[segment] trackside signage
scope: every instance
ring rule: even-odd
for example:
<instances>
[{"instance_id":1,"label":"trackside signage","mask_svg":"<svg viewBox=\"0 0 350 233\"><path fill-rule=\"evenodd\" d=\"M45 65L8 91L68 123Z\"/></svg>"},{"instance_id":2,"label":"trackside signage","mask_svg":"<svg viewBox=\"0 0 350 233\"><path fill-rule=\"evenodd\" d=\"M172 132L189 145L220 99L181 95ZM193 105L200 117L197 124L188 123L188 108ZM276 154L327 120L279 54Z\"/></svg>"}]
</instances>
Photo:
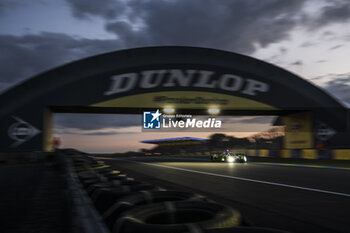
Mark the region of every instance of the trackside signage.
<instances>
[{"instance_id":1,"label":"trackside signage","mask_svg":"<svg viewBox=\"0 0 350 233\"><path fill-rule=\"evenodd\" d=\"M250 78L243 78L243 77L231 74L224 74L218 75L213 71L189 69L185 70L175 69L163 69L159 70L147 70L136 73L127 73L115 75L111 77L111 83L108 90L103 93L107 96L117 94L129 91L135 88L148 89L162 87L189 87L204 88L221 89L226 91L237 92L249 96L257 96L259 93L268 92L270 88L269 84Z\"/></svg>"},{"instance_id":2,"label":"trackside signage","mask_svg":"<svg viewBox=\"0 0 350 233\"><path fill-rule=\"evenodd\" d=\"M173 131L177 129L181 130L182 129L187 129L191 131L201 131L202 129L206 130L211 129L221 129L222 125L222 120L217 120L213 117L206 117L199 119L191 115L183 114L163 114L158 110L156 111L147 111L143 112L143 125L142 129L145 130L153 129L157 129L165 131Z\"/></svg>"}]
</instances>

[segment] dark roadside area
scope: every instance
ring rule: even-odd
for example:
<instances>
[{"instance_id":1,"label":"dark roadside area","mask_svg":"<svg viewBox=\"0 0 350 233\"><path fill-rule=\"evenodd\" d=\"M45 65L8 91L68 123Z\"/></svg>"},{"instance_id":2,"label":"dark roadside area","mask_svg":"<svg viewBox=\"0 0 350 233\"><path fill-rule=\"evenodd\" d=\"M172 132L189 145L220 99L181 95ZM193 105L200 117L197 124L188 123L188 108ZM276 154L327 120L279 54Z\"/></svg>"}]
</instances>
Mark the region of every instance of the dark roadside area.
<instances>
[{"instance_id":1,"label":"dark roadside area","mask_svg":"<svg viewBox=\"0 0 350 233\"><path fill-rule=\"evenodd\" d=\"M57 162L57 158L52 155L38 161L29 161L21 160L18 162L13 161L9 163L4 162L0 163L0 232L81 232L75 227L73 227L71 206L64 174ZM285 159L277 158L250 157L249 161L254 162L292 164L307 164L319 166L327 166L350 167L350 161L330 160ZM201 158L202 162L208 158L203 156L194 156L188 158Z\"/></svg>"},{"instance_id":2,"label":"dark roadside area","mask_svg":"<svg viewBox=\"0 0 350 233\"><path fill-rule=\"evenodd\" d=\"M38 161L22 161L18 162L14 161L10 163L2 162L0 165L0 232L4 233L11 232L19 233L24 232L28 233L33 232L50 232L54 233L63 232L71 232L70 225L69 205L65 188L65 183L61 173L55 161L51 156L47 156L44 160Z\"/></svg>"}]
</instances>

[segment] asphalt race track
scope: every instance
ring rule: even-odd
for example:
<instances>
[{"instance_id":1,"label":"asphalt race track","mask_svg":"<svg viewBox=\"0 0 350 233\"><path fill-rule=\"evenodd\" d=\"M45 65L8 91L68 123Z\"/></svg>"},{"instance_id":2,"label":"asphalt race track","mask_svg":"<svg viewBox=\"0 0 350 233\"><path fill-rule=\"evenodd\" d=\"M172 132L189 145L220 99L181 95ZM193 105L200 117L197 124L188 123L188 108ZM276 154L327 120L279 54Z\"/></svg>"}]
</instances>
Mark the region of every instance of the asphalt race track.
<instances>
[{"instance_id":1,"label":"asphalt race track","mask_svg":"<svg viewBox=\"0 0 350 233\"><path fill-rule=\"evenodd\" d=\"M263 227L272 227L298 233L314 232L323 233L350 232L350 171L338 169L270 165L259 163L233 164L214 162L201 158L183 158L171 157L167 158L145 157L130 157L132 158L106 159L105 162L111 164L114 168L126 173L132 177L170 189L181 189L199 193L224 204L234 207L240 210L247 223Z\"/></svg>"}]
</instances>

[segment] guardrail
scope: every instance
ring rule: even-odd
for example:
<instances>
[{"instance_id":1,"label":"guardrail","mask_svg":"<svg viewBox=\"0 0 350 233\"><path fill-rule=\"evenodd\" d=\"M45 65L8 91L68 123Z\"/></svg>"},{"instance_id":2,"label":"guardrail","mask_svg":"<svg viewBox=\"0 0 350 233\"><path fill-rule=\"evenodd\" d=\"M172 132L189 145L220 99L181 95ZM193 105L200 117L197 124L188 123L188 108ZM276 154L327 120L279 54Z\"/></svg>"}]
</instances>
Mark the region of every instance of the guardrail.
<instances>
[{"instance_id":1,"label":"guardrail","mask_svg":"<svg viewBox=\"0 0 350 233\"><path fill-rule=\"evenodd\" d=\"M75 219L75 227L79 228L79 232L90 233L108 233L110 232L105 225L101 218L101 217L95 208L91 200L81 184L72 164L72 162L69 158L65 158L64 162L67 175L67 184L73 206L73 208Z\"/></svg>"},{"instance_id":2,"label":"guardrail","mask_svg":"<svg viewBox=\"0 0 350 233\"><path fill-rule=\"evenodd\" d=\"M292 158L315 159L319 159L340 160L350 160L350 149L325 149L321 150L311 149L283 149L279 150L275 149L233 149L230 151L236 152L243 153L249 156L263 157L284 158ZM177 154L180 156L209 156L213 153L222 153L222 151L211 151L209 152L193 152L189 153Z\"/></svg>"},{"instance_id":3,"label":"guardrail","mask_svg":"<svg viewBox=\"0 0 350 233\"><path fill-rule=\"evenodd\" d=\"M323 159L346 160L350 160L350 149L332 149L334 150L328 149L321 150L311 149L291 149L273 150L263 149L255 150L251 150L251 149L245 151L248 156L270 157L283 158L292 158L315 159Z\"/></svg>"}]
</instances>

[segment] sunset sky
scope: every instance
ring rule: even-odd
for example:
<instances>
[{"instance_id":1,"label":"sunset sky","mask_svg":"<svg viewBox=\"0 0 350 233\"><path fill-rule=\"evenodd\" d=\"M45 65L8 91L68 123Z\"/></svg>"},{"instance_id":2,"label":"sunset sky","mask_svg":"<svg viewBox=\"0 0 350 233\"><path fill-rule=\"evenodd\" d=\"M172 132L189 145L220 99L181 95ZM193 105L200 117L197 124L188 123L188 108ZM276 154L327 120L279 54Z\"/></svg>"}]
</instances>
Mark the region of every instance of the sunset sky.
<instances>
[{"instance_id":1,"label":"sunset sky","mask_svg":"<svg viewBox=\"0 0 350 233\"><path fill-rule=\"evenodd\" d=\"M346 106L350 106L350 68L349 64L350 44L350 2L346 0L180 0L59 0L55 1L45 0L0 0L0 93L18 83L46 70L86 57L116 50L147 46L172 45L195 46L219 49L243 54L254 57L284 68L315 84L337 98ZM199 132L171 134L167 133L157 134L141 133L140 116L110 115L55 114L55 135L62 137L63 147L73 147L83 150L97 152L109 152L134 150L144 147L139 141L147 139L183 136L206 137L211 133ZM233 135L244 136L267 129L273 117L237 117L229 120Z\"/></svg>"}]
</instances>

